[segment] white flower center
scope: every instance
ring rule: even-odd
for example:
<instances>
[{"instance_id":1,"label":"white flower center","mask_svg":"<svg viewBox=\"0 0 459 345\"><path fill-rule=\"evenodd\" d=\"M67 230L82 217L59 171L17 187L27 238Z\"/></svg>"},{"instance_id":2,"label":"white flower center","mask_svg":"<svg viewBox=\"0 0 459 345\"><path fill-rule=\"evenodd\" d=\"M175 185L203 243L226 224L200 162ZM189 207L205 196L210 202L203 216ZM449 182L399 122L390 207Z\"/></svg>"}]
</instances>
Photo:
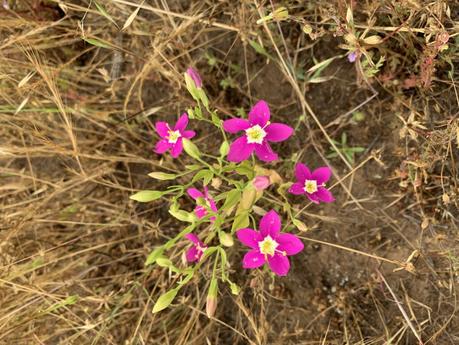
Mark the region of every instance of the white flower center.
<instances>
[{"instance_id":1,"label":"white flower center","mask_svg":"<svg viewBox=\"0 0 459 345\"><path fill-rule=\"evenodd\" d=\"M265 237L264 240L258 243L260 251L263 255L268 255L273 256L276 251L276 247L277 248L279 244L273 239L272 239L269 235Z\"/></svg>"},{"instance_id":2,"label":"white flower center","mask_svg":"<svg viewBox=\"0 0 459 345\"><path fill-rule=\"evenodd\" d=\"M267 134L263 128L258 125L253 126L253 127L246 129L247 141L250 145L250 143L262 144L263 140Z\"/></svg>"},{"instance_id":3,"label":"white flower center","mask_svg":"<svg viewBox=\"0 0 459 345\"><path fill-rule=\"evenodd\" d=\"M175 131L169 130L168 133L168 142L172 144L175 144L180 137L181 137L181 133L177 130Z\"/></svg>"},{"instance_id":4,"label":"white flower center","mask_svg":"<svg viewBox=\"0 0 459 345\"><path fill-rule=\"evenodd\" d=\"M315 180L305 180L304 188L305 192L309 193L310 194L314 193L318 191L317 181Z\"/></svg>"}]
</instances>

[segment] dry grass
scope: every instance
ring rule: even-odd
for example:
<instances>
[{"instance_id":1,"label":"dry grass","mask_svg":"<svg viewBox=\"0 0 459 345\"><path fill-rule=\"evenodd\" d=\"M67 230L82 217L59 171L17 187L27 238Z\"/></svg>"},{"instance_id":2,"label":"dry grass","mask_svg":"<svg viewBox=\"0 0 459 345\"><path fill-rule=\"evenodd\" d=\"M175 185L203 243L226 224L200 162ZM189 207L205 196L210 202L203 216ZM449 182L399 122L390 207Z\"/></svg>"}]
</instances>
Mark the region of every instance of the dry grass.
<instances>
[{"instance_id":1,"label":"dry grass","mask_svg":"<svg viewBox=\"0 0 459 345\"><path fill-rule=\"evenodd\" d=\"M347 5L345 1L285 2L291 17L281 22L255 23L272 9L271 1L98 1L106 13L89 0L9 0L0 13L0 344L459 344L457 309L459 164L459 101L457 81L459 10L457 3L410 1L353 2L355 29L383 37L381 45L361 47L387 60L371 81L365 74L365 65L348 63L342 48ZM293 263L294 269L288 278L278 280L261 271L243 272L237 264L240 255L238 245L231 250L235 260L230 274L243 290L236 298L221 288L216 318L207 320L204 310L206 280L195 279L167 311L151 314L152 302L177 279L160 267L144 268L144 260L153 247L176 233L182 226L169 218L164 200L140 206L127 198L136 190L168 186L146 177L151 170L181 171L187 160L174 161L153 154L153 124L158 118L171 120L193 103L185 91L181 74L190 64L199 68L213 103L223 118L263 97L271 104L274 116L296 127L296 138L281 150L285 162L274 166L287 180L292 175L288 168L297 159L315 165L328 164L334 169L336 204L318 208L295 199L295 211L310 230L303 237L307 248ZM340 150L336 159L326 158L342 133L347 132L351 144L366 148L352 165ZM199 146L214 150L219 147L208 128L199 128ZM307 70L315 65L316 61L335 58L313 84ZM264 201L283 204L273 190ZM367 115L361 123L352 119L357 110ZM439 51L446 32L449 38L449 49ZM179 263L182 246L170 256ZM310 36L301 30L306 24L313 30ZM202 267L202 276L208 276L208 267Z\"/></svg>"}]
</instances>

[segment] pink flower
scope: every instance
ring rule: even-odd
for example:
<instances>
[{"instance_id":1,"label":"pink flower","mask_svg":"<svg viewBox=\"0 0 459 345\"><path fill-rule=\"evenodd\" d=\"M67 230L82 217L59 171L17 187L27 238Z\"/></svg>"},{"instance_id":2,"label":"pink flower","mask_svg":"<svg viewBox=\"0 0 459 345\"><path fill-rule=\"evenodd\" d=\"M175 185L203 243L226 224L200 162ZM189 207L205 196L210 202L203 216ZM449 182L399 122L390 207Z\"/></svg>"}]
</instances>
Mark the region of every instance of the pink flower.
<instances>
[{"instance_id":1,"label":"pink flower","mask_svg":"<svg viewBox=\"0 0 459 345\"><path fill-rule=\"evenodd\" d=\"M195 213L199 220L200 219L204 217L208 214L208 207L212 211L216 213L218 210L216 206L215 202L208 192L208 188L204 185L204 193L201 192L195 188L189 188L187 191L188 195L196 201L199 197L200 198L204 199L207 205L207 207L203 205L196 205L195 209ZM215 217L211 217L210 220L213 221L215 220Z\"/></svg>"},{"instance_id":2,"label":"pink flower","mask_svg":"<svg viewBox=\"0 0 459 345\"><path fill-rule=\"evenodd\" d=\"M257 191L261 191L269 187L270 183L270 179L269 176L256 176L252 183L255 188Z\"/></svg>"},{"instance_id":3,"label":"pink flower","mask_svg":"<svg viewBox=\"0 0 459 345\"><path fill-rule=\"evenodd\" d=\"M226 132L232 133L236 133L244 130L245 134L237 139L231 144L227 158L230 162L240 162L249 158L253 151L260 160L267 162L273 161L278 159L278 155L273 151L268 142L280 142L289 138L293 132L293 128L281 123L271 123L269 106L264 100L260 100L250 111L248 120L238 118L227 120L223 122L223 127Z\"/></svg>"},{"instance_id":4,"label":"pink flower","mask_svg":"<svg viewBox=\"0 0 459 345\"><path fill-rule=\"evenodd\" d=\"M252 249L244 255L243 261L243 267L247 269L257 268L263 265L267 262L271 270L276 274L280 276L285 276L288 272L290 268L289 259L286 257L299 253L304 247L303 243L293 234L285 233L280 233L281 225L281 221L277 213L273 209L262 217L259 226L260 232L249 228L239 229L236 234L239 240L245 245Z\"/></svg>"},{"instance_id":5,"label":"pink flower","mask_svg":"<svg viewBox=\"0 0 459 345\"><path fill-rule=\"evenodd\" d=\"M183 144L182 142L183 138L190 139L195 136L195 132L191 130L185 130L188 123L188 116L185 112L178 120L174 128L172 130L168 123L160 121L155 123L155 128L157 132L162 139L156 144L154 151L159 154L162 154L170 149L172 157L176 158L180 155L183 150Z\"/></svg>"},{"instance_id":6,"label":"pink flower","mask_svg":"<svg viewBox=\"0 0 459 345\"><path fill-rule=\"evenodd\" d=\"M190 67L191 68L188 68L186 72L194 82L196 87L199 88L203 87L202 86L202 81L200 76L198 72L194 69Z\"/></svg>"},{"instance_id":7,"label":"pink flower","mask_svg":"<svg viewBox=\"0 0 459 345\"><path fill-rule=\"evenodd\" d=\"M189 240L193 243L192 247L187 250L185 254L186 259L188 262L192 262L199 261L207 247L195 234L191 233L188 234L184 237Z\"/></svg>"},{"instance_id":8,"label":"pink flower","mask_svg":"<svg viewBox=\"0 0 459 345\"><path fill-rule=\"evenodd\" d=\"M301 163L297 163L295 169L295 173L297 181L290 187L289 192L296 195L305 194L313 202L319 204L320 201L327 203L333 202L335 200L330 191L325 188L325 183L331 178L331 169L328 167L319 167L311 173L308 167Z\"/></svg>"}]
</instances>

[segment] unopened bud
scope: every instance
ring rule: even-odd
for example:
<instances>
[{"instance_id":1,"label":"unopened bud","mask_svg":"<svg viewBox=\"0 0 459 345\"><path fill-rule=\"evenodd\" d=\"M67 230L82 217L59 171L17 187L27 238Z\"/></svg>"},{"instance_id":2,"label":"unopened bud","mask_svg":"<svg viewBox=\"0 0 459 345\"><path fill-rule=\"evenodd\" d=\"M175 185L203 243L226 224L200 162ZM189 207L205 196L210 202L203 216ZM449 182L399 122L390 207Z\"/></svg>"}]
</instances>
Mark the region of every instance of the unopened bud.
<instances>
[{"instance_id":1,"label":"unopened bud","mask_svg":"<svg viewBox=\"0 0 459 345\"><path fill-rule=\"evenodd\" d=\"M223 231L220 231L219 234L219 238L220 242L223 246L230 247L234 245L234 241L232 236L229 234Z\"/></svg>"},{"instance_id":2,"label":"unopened bud","mask_svg":"<svg viewBox=\"0 0 459 345\"><path fill-rule=\"evenodd\" d=\"M252 183L254 183L253 184L257 191L261 191L267 188L270 184L270 180L268 176L256 176Z\"/></svg>"},{"instance_id":3,"label":"unopened bud","mask_svg":"<svg viewBox=\"0 0 459 345\"><path fill-rule=\"evenodd\" d=\"M215 314L215 313L217 306L217 300L218 288L217 279L213 277L210 283L209 289L206 301L206 313L209 318L212 318Z\"/></svg>"},{"instance_id":4,"label":"unopened bud","mask_svg":"<svg viewBox=\"0 0 459 345\"><path fill-rule=\"evenodd\" d=\"M202 80L198 72L194 69L190 67L191 68L188 68L186 72L191 79L192 79L194 83L196 88L201 88L202 86Z\"/></svg>"}]
</instances>

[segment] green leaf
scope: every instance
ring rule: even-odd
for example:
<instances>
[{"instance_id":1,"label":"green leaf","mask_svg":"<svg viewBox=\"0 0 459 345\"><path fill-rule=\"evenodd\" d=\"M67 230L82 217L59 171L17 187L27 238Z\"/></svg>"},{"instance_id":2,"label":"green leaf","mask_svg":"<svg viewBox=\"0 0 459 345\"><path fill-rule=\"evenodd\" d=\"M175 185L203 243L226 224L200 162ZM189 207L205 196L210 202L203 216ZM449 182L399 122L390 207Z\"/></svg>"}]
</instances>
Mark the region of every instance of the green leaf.
<instances>
[{"instance_id":1,"label":"green leaf","mask_svg":"<svg viewBox=\"0 0 459 345\"><path fill-rule=\"evenodd\" d=\"M178 175L166 173L160 172L153 172L147 175L155 179L160 180L172 180L178 177L176 176Z\"/></svg>"},{"instance_id":2,"label":"green leaf","mask_svg":"<svg viewBox=\"0 0 459 345\"><path fill-rule=\"evenodd\" d=\"M157 265L159 265L161 267L169 267L173 266L173 264L171 260L167 258L163 257L158 257L156 260Z\"/></svg>"},{"instance_id":3,"label":"green leaf","mask_svg":"<svg viewBox=\"0 0 459 345\"><path fill-rule=\"evenodd\" d=\"M214 175L214 173L208 169L205 169L200 171L193 177L192 182L193 183L200 180L201 179L203 179L203 183L204 185L208 185L213 177Z\"/></svg>"},{"instance_id":4,"label":"green leaf","mask_svg":"<svg viewBox=\"0 0 459 345\"><path fill-rule=\"evenodd\" d=\"M103 48L112 48L112 46L107 41L99 40L101 39L89 38L83 38L85 37L81 38L88 43L92 45L97 46Z\"/></svg>"},{"instance_id":5,"label":"green leaf","mask_svg":"<svg viewBox=\"0 0 459 345\"><path fill-rule=\"evenodd\" d=\"M266 51L264 47L259 44L258 42L251 40L249 40L249 43L252 48L258 53L265 56L266 57L270 59L274 60L272 56Z\"/></svg>"},{"instance_id":6,"label":"green leaf","mask_svg":"<svg viewBox=\"0 0 459 345\"><path fill-rule=\"evenodd\" d=\"M165 309L170 305L176 296L178 292L179 288L176 288L165 293L159 297L154 306L152 312L156 313Z\"/></svg>"},{"instance_id":7,"label":"green leaf","mask_svg":"<svg viewBox=\"0 0 459 345\"><path fill-rule=\"evenodd\" d=\"M231 232L234 233L235 231L246 227L250 224L249 220L249 216L247 212L243 212L243 213L238 214L235 218L233 223Z\"/></svg>"},{"instance_id":8,"label":"green leaf","mask_svg":"<svg viewBox=\"0 0 459 345\"><path fill-rule=\"evenodd\" d=\"M320 62L316 64L307 71L307 73L311 73L317 71L321 71L327 67L333 60L340 57L341 56L336 56L331 58L330 58Z\"/></svg>"},{"instance_id":9,"label":"green leaf","mask_svg":"<svg viewBox=\"0 0 459 345\"><path fill-rule=\"evenodd\" d=\"M156 200L160 198L164 193L164 192L152 190L144 190L130 196L130 199L135 200L141 202L148 202Z\"/></svg>"},{"instance_id":10,"label":"green leaf","mask_svg":"<svg viewBox=\"0 0 459 345\"><path fill-rule=\"evenodd\" d=\"M183 146L186 153L193 158L198 159L200 158L201 154L197 146L189 140L187 139L183 139Z\"/></svg>"},{"instance_id":11,"label":"green leaf","mask_svg":"<svg viewBox=\"0 0 459 345\"><path fill-rule=\"evenodd\" d=\"M148 256L145 262L145 266L151 265L151 264L155 263L158 258L163 254L164 250L165 249L161 246L153 250Z\"/></svg>"},{"instance_id":12,"label":"green leaf","mask_svg":"<svg viewBox=\"0 0 459 345\"><path fill-rule=\"evenodd\" d=\"M240 165L234 169L239 175L243 175L248 177L247 178L250 180L253 179L255 174L254 173L253 169L251 167L244 164L242 164Z\"/></svg>"},{"instance_id":13,"label":"green leaf","mask_svg":"<svg viewBox=\"0 0 459 345\"><path fill-rule=\"evenodd\" d=\"M234 295L238 295L241 289L240 288L238 285L232 282L230 282L230 289L232 294Z\"/></svg>"},{"instance_id":14,"label":"green leaf","mask_svg":"<svg viewBox=\"0 0 459 345\"><path fill-rule=\"evenodd\" d=\"M293 223L300 231L305 232L309 230L309 229L304 223L297 219L293 219Z\"/></svg>"},{"instance_id":15,"label":"green leaf","mask_svg":"<svg viewBox=\"0 0 459 345\"><path fill-rule=\"evenodd\" d=\"M50 313L55 311L65 306L74 304L78 301L79 297L78 295L73 295L69 296L62 301L58 302L54 304L48 308L44 310L40 310L40 313Z\"/></svg>"},{"instance_id":16,"label":"green leaf","mask_svg":"<svg viewBox=\"0 0 459 345\"><path fill-rule=\"evenodd\" d=\"M110 21L118 28L118 26L114 19L110 16L103 6L98 3L98 2L94 0L95 5L99 12Z\"/></svg>"},{"instance_id":17,"label":"green leaf","mask_svg":"<svg viewBox=\"0 0 459 345\"><path fill-rule=\"evenodd\" d=\"M227 195L225 202L222 208L223 211L227 211L228 210L234 206L240 201L241 197L241 191L240 191L237 189L233 189L228 192Z\"/></svg>"}]
</instances>

